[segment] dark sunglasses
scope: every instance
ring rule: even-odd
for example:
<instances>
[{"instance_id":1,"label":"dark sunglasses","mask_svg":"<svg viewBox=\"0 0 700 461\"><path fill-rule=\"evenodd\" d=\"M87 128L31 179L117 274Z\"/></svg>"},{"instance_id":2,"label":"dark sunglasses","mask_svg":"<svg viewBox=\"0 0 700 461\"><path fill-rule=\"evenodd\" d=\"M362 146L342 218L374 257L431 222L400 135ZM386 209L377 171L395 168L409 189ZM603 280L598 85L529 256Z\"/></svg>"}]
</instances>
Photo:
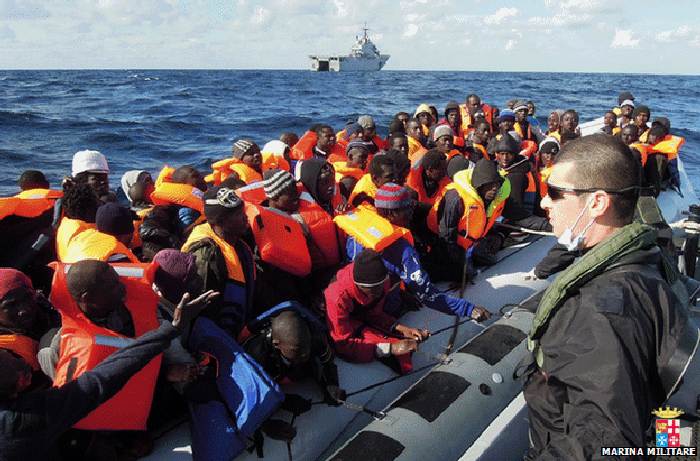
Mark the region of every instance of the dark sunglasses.
<instances>
[{"instance_id":1,"label":"dark sunglasses","mask_svg":"<svg viewBox=\"0 0 700 461\"><path fill-rule=\"evenodd\" d=\"M636 186L631 187L618 190L608 190L600 188L592 188L584 189L568 188L556 186L546 182L547 190L547 194L552 201L557 201L564 198L564 193L567 192L577 195L585 193L593 193L598 191L602 191L612 195L632 195L637 193L640 188Z\"/></svg>"}]
</instances>

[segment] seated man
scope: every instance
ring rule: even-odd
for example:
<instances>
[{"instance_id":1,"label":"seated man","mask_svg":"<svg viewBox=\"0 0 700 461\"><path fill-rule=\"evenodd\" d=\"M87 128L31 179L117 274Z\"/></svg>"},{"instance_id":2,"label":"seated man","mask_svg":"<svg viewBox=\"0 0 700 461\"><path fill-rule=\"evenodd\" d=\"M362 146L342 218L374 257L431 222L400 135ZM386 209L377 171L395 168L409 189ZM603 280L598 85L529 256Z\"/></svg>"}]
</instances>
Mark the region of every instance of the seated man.
<instances>
[{"instance_id":1,"label":"seated man","mask_svg":"<svg viewBox=\"0 0 700 461\"><path fill-rule=\"evenodd\" d=\"M244 349L277 383L287 378L293 381L311 379L319 383L328 403L332 404L345 399L346 393L339 386L337 367L334 362L334 356L326 338L325 327L315 317L303 316L296 310L286 310L279 313L271 313L272 319L268 319L259 329L242 343Z\"/></svg>"},{"instance_id":2,"label":"seated man","mask_svg":"<svg viewBox=\"0 0 700 461\"><path fill-rule=\"evenodd\" d=\"M423 129L421 121L416 118L410 118L406 124L406 136L408 136L409 150L408 155L411 159L415 153L421 150L421 148L425 148L425 144L427 136Z\"/></svg>"},{"instance_id":3,"label":"seated man","mask_svg":"<svg viewBox=\"0 0 700 461\"><path fill-rule=\"evenodd\" d=\"M445 124L451 127L454 135L454 145L464 147L464 143L467 132L466 127L463 123L462 117L460 113L460 107L457 101L451 99L445 107L444 118L438 124Z\"/></svg>"},{"instance_id":4,"label":"seated man","mask_svg":"<svg viewBox=\"0 0 700 461\"><path fill-rule=\"evenodd\" d=\"M74 238L79 234L89 229L96 230L96 214L100 204L100 200L95 190L87 184L75 184L66 191L61 201L64 215L57 230L56 239L56 250L59 260L63 260L67 257Z\"/></svg>"},{"instance_id":5,"label":"seated man","mask_svg":"<svg viewBox=\"0 0 700 461\"><path fill-rule=\"evenodd\" d=\"M523 141L534 141L538 146L545 136L539 128L540 127L532 125L528 120L529 110L527 103L519 100L515 105L513 110L516 118L516 122L514 128L520 135Z\"/></svg>"},{"instance_id":6,"label":"seated man","mask_svg":"<svg viewBox=\"0 0 700 461\"><path fill-rule=\"evenodd\" d=\"M392 284L402 281L407 291L416 295L422 304L438 311L454 315L472 318L476 320L486 320L492 315L482 307L474 305L466 300L452 297L439 290L431 281L429 275L423 268L418 254L413 245L413 238L408 228L413 212L413 206L407 188L388 183L378 190L375 199L376 214L388 222L388 226L393 227L392 231L372 242L367 238L369 234L368 229L357 228L357 223L364 220L349 220L341 218L337 220L349 235L346 247L349 258L353 261L364 249L363 242L370 248L379 252L389 272ZM372 224L372 232L377 233L379 229L376 219ZM386 306L384 311L397 317L397 312L387 311L390 306ZM356 212L359 213L372 213L369 209Z\"/></svg>"},{"instance_id":7,"label":"seated man","mask_svg":"<svg viewBox=\"0 0 700 461\"><path fill-rule=\"evenodd\" d=\"M19 186L22 191L37 189L50 189L50 184L42 172L35 170L25 170L20 176L18 183Z\"/></svg>"},{"instance_id":8,"label":"seated man","mask_svg":"<svg viewBox=\"0 0 700 461\"><path fill-rule=\"evenodd\" d=\"M376 134L376 125L374 119L368 115L364 115L359 117L357 122L362 128L361 138L366 144L370 155L373 155L380 151L384 148L384 141Z\"/></svg>"},{"instance_id":9,"label":"seated man","mask_svg":"<svg viewBox=\"0 0 700 461\"><path fill-rule=\"evenodd\" d=\"M128 248L131 242L134 231L134 213L129 209L125 208L114 202L109 202L98 209L96 215L96 229L86 229L72 238L69 242L66 255L60 261L67 263L73 263L85 259L93 259L110 262L126 262L139 263L138 259Z\"/></svg>"},{"instance_id":10,"label":"seated man","mask_svg":"<svg viewBox=\"0 0 700 461\"><path fill-rule=\"evenodd\" d=\"M334 166L325 160L316 158L300 162L297 166L298 178L306 191L313 199L331 218L337 214L344 212L347 206L347 200L340 193L339 189L336 185L336 172ZM362 162L362 154L359 154L359 161Z\"/></svg>"},{"instance_id":11,"label":"seated man","mask_svg":"<svg viewBox=\"0 0 700 461\"><path fill-rule=\"evenodd\" d=\"M90 150L76 152L73 157L72 162L72 178L65 185L69 187L72 184L89 184L97 193L102 203L113 201L117 201L116 194L109 189L109 177L110 171L105 156L98 151Z\"/></svg>"},{"instance_id":12,"label":"seated man","mask_svg":"<svg viewBox=\"0 0 700 461\"><path fill-rule=\"evenodd\" d=\"M352 192L357 182L365 175L368 163L369 152L364 141L353 140L348 143L346 152L347 158L347 162L335 162L333 165L335 169L335 180L341 194L347 199Z\"/></svg>"},{"instance_id":13,"label":"seated man","mask_svg":"<svg viewBox=\"0 0 700 461\"><path fill-rule=\"evenodd\" d=\"M164 168L156 183L156 187L151 197L155 205L145 216L140 228L140 234L143 244L143 260L150 261L160 250L169 248L180 249L193 227L203 221L201 196L208 189L204 178L198 170L189 165L185 165L175 170ZM168 181L168 170L172 172Z\"/></svg>"},{"instance_id":14,"label":"seated man","mask_svg":"<svg viewBox=\"0 0 700 461\"><path fill-rule=\"evenodd\" d=\"M50 363L50 350L44 350L55 336L60 325L60 317L47 300L40 294L36 293L30 280L24 273L11 268L0 268L0 348L10 350L22 357L32 367L32 373L36 375L33 380L35 385L51 383L45 376L41 377L41 363Z\"/></svg>"},{"instance_id":15,"label":"seated man","mask_svg":"<svg viewBox=\"0 0 700 461\"><path fill-rule=\"evenodd\" d=\"M232 189L221 186L209 189L203 196L203 209L207 222L195 227L182 248L186 252L196 256L197 272L203 280L204 290L212 290L223 294L201 313L211 319L233 338L237 338L243 328L256 314L253 310L253 296L255 288L256 271L251 250L242 239L250 230L242 201Z\"/></svg>"},{"instance_id":16,"label":"seated man","mask_svg":"<svg viewBox=\"0 0 700 461\"><path fill-rule=\"evenodd\" d=\"M448 187L442 199L434 205L428 217L428 225L439 237L431 249L431 274L437 280L461 281L463 272L468 256L474 252L484 255L482 259L488 260L493 258L500 248L505 237L491 228L502 212L510 192L510 182L498 172L494 163L486 158L478 161L473 169L459 171L454 176L454 180Z\"/></svg>"},{"instance_id":17,"label":"seated man","mask_svg":"<svg viewBox=\"0 0 700 461\"><path fill-rule=\"evenodd\" d=\"M500 173L508 178L510 183L511 188L509 198L513 200L529 214L533 213L537 199L538 192L537 185L536 176L533 171L534 167L533 163L520 154L520 145L508 134L504 134L496 137L488 146L489 155L497 159Z\"/></svg>"},{"instance_id":18,"label":"seated man","mask_svg":"<svg viewBox=\"0 0 700 461\"><path fill-rule=\"evenodd\" d=\"M3 448L2 458L10 460L26 460L46 461L60 459L58 451L58 441L70 428L120 391L131 377L149 363L169 345L171 341L189 327L189 321L196 316L203 304L197 300L186 304L182 302L176 310L173 321L164 323L159 329L144 334L129 344L119 349L90 371L85 372L69 383L61 386L38 390L28 362L0 348L0 367L3 371L0 375L0 420L2 425L9 429L0 434L0 444Z\"/></svg>"},{"instance_id":19,"label":"seated man","mask_svg":"<svg viewBox=\"0 0 700 461\"><path fill-rule=\"evenodd\" d=\"M240 139L235 142L232 148L233 158L229 158L216 162L212 166L214 172L204 179L208 182L213 182L216 187L233 173L247 184L256 181L262 181L263 165L263 157L260 149L258 145L250 140Z\"/></svg>"},{"instance_id":20,"label":"seated man","mask_svg":"<svg viewBox=\"0 0 700 461\"><path fill-rule=\"evenodd\" d=\"M408 157L409 155L409 143L408 136L403 132L397 132L391 134L388 139L387 145L387 150L397 150L401 152Z\"/></svg>"},{"instance_id":21,"label":"seated man","mask_svg":"<svg viewBox=\"0 0 700 461\"><path fill-rule=\"evenodd\" d=\"M614 135L620 132L621 128L618 127L616 114L612 111L608 111L604 114L603 121L603 126L600 130L601 134Z\"/></svg>"},{"instance_id":22,"label":"seated man","mask_svg":"<svg viewBox=\"0 0 700 461\"><path fill-rule=\"evenodd\" d=\"M643 137L650 128L648 124L650 117L650 110L648 106L644 105L640 105L634 109L632 116L632 123L638 127L640 135L640 139L644 140L645 138Z\"/></svg>"},{"instance_id":23,"label":"seated man","mask_svg":"<svg viewBox=\"0 0 700 461\"><path fill-rule=\"evenodd\" d=\"M486 148L491 132L491 124L486 121L479 121L474 125L474 129L471 133L471 140L465 143L465 155L474 163L475 163L482 158L488 158L487 150Z\"/></svg>"},{"instance_id":24,"label":"seated man","mask_svg":"<svg viewBox=\"0 0 700 461\"><path fill-rule=\"evenodd\" d=\"M579 121L579 117L576 111L572 109L569 109L564 112L561 118L561 124L560 133L562 137L566 133L575 133L577 138L580 135L578 127ZM563 143L563 139L560 139L560 143L564 144Z\"/></svg>"},{"instance_id":25,"label":"seated man","mask_svg":"<svg viewBox=\"0 0 700 461\"><path fill-rule=\"evenodd\" d=\"M389 157L385 155L375 155L370 162L369 167L369 172L362 177L356 184L347 202L354 208L365 202L373 205L374 196L377 189L388 182L396 182L396 169L393 160Z\"/></svg>"},{"instance_id":26,"label":"seated man","mask_svg":"<svg viewBox=\"0 0 700 461\"><path fill-rule=\"evenodd\" d=\"M411 170L408 176L406 185L417 192L419 201L427 204L432 205L441 198L447 185L451 182L447 176L447 157L444 153L437 149L432 149L416 161L412 161L412 165Z\"/></svg>"},{"instance_id":27,"label":"seated man","mask_svg":"<svg viewBox=\"0 0 700 461\"><path fill-rule=\"evenodd\" d=\"M337 280L326 289L325 294L327 309L327 324L336 350L340 357L350 362L370 362L377 358L396 356L402 372L410 371L412 367L409 353L417 350L419 342L428 338L430 334L428 330L421 330L400 325L396 320L383 311L383 305L387 300L390 289L389 275L381 256L371 249L366 249L356 257L355 261L338 272Z\"/></svg>"}]
</instances>

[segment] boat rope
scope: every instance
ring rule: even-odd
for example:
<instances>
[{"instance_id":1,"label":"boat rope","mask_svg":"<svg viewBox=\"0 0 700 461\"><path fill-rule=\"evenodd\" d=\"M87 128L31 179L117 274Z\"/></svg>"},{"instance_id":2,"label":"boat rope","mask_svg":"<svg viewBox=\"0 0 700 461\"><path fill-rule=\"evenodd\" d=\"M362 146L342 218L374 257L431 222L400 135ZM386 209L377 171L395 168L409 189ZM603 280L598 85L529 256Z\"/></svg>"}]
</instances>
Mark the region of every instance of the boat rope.
<instances>
[{"instance_id":1,"label":"boat rope","mask_svg":"<svg viewBox=\"0 0 700 461\"><path fill-rule=\"evenodd\" d=\"M364 388L347 394L347 397L353 396L381 386L397 380L404 377L420 372L428 368L434 367L435 365L433 362L424 366L402 374L395 376L384 381L378 382L374 384L368 386Z\"/></svg>"},{"instance_id":2,"label":"boat rope","mask_svg":"<svg viewBox=\"0 0 700 461\"><path fill-rule=\"evenodd\" d=\"M498 223L498 226L524 233L535 235L548 236L554 236L554 233L552 232L539 231L526 228L509 224L502 223Z\"/></svg>"}]
</instances>

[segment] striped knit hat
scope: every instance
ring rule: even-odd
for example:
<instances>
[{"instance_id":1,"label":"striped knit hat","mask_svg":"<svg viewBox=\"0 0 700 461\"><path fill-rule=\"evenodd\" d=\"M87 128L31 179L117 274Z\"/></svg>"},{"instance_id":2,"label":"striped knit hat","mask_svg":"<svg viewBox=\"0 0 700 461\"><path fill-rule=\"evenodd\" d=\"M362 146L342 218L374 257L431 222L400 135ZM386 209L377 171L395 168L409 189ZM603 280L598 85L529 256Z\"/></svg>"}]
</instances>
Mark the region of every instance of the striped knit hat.
<instances>
[{"instance_id":1,"label":"striped knit hat","mask_svg":"<svg viewBox=\"0 0 700 461\"><path fill-rule=\"evenodd\" d=\"M284 190L295 184L294 177L288 171L278 169L267 170L263 175L263 180L264 190L268 199L275 199L281 195Z\"/></svg>"},{"instance_id":2,"label":"striped knit hat","mask_svg":"<svg viewBox=\"0 0 700 461\"><path fill-rule=\"evenodd\" d=\"M412 202L407 188L393 183L387 183L379 189L377 191L374 199L376 208L389 209L398 209L411 206Z\"/></svg>"},{"instance_id":3,"label":"striped knit hat","mask_svg":"<svg viewBox=\"0 0 700 461\"><path fill-rule=\"evenodd\" d=\"M249 150L255 146L259 149L256 143L249 140L241 139L234 143L232 150L234 157L240 160Z\"/></svg>"}]
</instances>

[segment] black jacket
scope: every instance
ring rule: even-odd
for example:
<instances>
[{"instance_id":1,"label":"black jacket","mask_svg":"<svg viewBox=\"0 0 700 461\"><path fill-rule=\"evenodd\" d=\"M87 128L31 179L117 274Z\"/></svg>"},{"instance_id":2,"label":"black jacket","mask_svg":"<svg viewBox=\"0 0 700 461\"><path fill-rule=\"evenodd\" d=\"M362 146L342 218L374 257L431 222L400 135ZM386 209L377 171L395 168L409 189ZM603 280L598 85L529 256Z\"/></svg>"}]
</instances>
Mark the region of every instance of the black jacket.
<instances>
[{"instance_id":1,"label":"black jacket","mask_svg":"<svg viewBox=\"0 0 700 461\"><path fill-rule=\"evenodd\" d=\"M536 370L528 377L524 390L529 410L532 459L543 460L565 459L569 460L600 459L602 447L645 447L644 433L652 418L651 411L661 406L666 397L659 376L659 368L675 349L687 318L676 307L674 294L659 273L660 253L637 252L626 256L623 261L586 284L555 313L540 342L544 357L544 368Z\"/></svg>"},{"instance_id":2,"label":"black jacket","mask_svg":"<svg viewBox=\"0 0 700 461\"><path fill-rule=\"evenodd\" d=\"M0 441L0 461L29 461L58 460L55 444L58 438L75 424L104 402L116 394L137 371L144 367L150 360L163 351L180 332L167 321L158 329L146 333L111 355L91 371L86 372L74 380L62 386L25 394L17 398L0 402L0 427L2 431Z\"/></svg>"}]
</instances>

